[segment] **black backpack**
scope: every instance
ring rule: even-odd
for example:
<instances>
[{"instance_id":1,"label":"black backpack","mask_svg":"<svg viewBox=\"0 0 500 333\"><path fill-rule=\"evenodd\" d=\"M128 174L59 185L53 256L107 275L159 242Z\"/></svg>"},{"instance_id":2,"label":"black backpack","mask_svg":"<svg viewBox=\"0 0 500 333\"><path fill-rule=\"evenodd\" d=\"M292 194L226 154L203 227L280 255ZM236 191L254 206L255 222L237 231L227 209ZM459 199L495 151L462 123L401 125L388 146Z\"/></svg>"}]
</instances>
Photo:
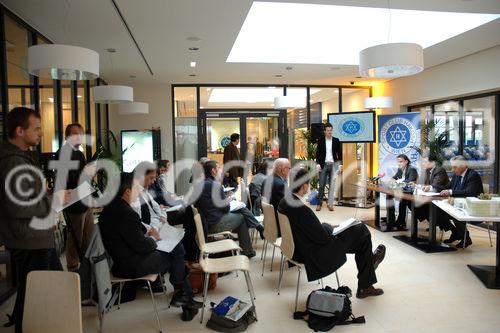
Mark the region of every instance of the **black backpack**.
<instances>
[{"instance_id":1,"label":"black backpack","mask_svg":"<svg viewBox=\"0 0 500 333\"><path fill-rule=\"evenodd\" d=\"M346 325L355 323L360 324L365 323L365 319L363 316L359 317L355 317L352 313L351 302L349 298L351 297L351 290L345 286L340 287L336 290L328 286L324 288L314 291L309 294L307 301L307 308L305 312L294 312L294 319L299 320L305 320L308 324L309 328L316 332L319 331L325 332L330 330L337 325Z\"/></svg>"},{"instance_id":2,"label":"black backpack","mask_svg":"<svg viewBox=\"0 0 500 333\"><path fill-rule=\"evenodd\" d=\"M211 316L206 325L206 327L218 332L242 332L246 330L249 325L257 321L254 312L254 307L252 306L239 320L235 321L229 319L219 315L212 309L216 304L212 302L211 305L212 311Z\"/></svg>"}]
</instances>

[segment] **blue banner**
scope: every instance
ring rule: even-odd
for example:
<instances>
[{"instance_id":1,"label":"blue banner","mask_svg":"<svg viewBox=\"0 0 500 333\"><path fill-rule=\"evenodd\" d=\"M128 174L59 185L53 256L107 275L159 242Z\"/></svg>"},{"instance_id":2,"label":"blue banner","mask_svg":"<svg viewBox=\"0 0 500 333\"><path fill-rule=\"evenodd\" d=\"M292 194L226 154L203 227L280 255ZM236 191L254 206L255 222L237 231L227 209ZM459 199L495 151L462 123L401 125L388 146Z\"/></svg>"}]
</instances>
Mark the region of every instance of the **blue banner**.
<instances>
[{"instance_id":1,"label":"blue banner","mask_svg":"<svg viewBox=\"0 0 500 333\"><path fill-rule=\"evenodd\" d=\"M414 147L420 147L421 142L420 135L420 112L406 113L383 115L378 115L378 137L379 149L378 160L379 174L385 174L385 177L392 177L397 171L397 165L396 156L400 154L404 154L408 156L413 166L420 170L420 166L418 162L420 156Z\"/></svg>"}]
</instances>

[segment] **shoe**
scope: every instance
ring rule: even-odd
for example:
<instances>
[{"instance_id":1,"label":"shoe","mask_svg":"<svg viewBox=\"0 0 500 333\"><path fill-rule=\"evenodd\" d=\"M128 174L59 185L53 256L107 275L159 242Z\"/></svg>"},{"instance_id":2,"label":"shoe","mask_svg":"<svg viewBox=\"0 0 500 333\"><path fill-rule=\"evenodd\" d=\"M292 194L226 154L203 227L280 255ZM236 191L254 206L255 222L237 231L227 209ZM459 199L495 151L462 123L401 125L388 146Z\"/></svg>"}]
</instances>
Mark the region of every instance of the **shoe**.
<instances>
[{"instance_id":1,"label":"shoe","mask_svg":"<svg viewBox=\"0 0 500 333\"><path fill-rule=\"evenodd\" d=\"M249 254L245 255L250 259L256 256L256 252L252 250Z\"/></svg>"},{"instance_id":2,"label":"shoe","mask_svg":"<svg viewBox=\"0 0 500 333\"><path fill-rule=\"evenodd\" d=\"M320 205L317 205L316 207L316 211L320 211L322 207L321 203Z\"/></svg>"},{"instance_id":3,"label":"shoe","mask_svg":"<svg viewBox=\"0 0 500 333\"><path fill-rule=\"evenodd\" d=\"M184 321L191 321L198 313L198 309L196 308L192 308L185 306L183 306L182 309L181 320Z\"/></svg>"},{"instance_id":4,"label":"shoe","mask_svg":"<svg viewBox=\"0 0 500 333\"><path fill-rule=\"evenodd\" d=\"M464 248L466 248L472 244L472 241L470 237L467 237L465 241L465 247L464 244L464 240L462 239L456 246L457 249Z\"/></svg>"},{"instance_id":5,"label":"shoe","mask_svg":"<svg viewBox=\"0 0 500 333\"><path fill-rule=\"evenodd\" d=\"M261 239L263 240L265 239L264 232L264 227L262 226L257 227L256 229L259 233Z\"/></svg>"},{"instance_id":6,"label":"shoe","mask_svg":"<svg viewBox=\"0 0 500 333\"><path fill-rule=\"evenodd\" d=\"M365 289L358 289L356 294L356 298L361 299L372 296L379 296L383 294L384 293L382 289L378 288L373 288L375 287L371 286Z\"/></svg>"},{"instance_id":7,"label":"shoe","mask_svg":"<svg viewBox=\"0 0 500 333\"><path fill-rule=\"evenodd\" d=\"M203 303L201 302L196 301L191 297L185 294L183 290L176 290L173 295L170 304L170 306L175 307L185 307L193 309L198 309L202 307Z\"/></svg>"},{"instance_id":8,"label":"shoe","mask_svg":"<svg viewBox=\"0 0 500 333\"><path fill-rule=\"evenodd\" d=\"M443 243L448 244L450 244L458 240L460 240L460 239L457 235L456 233L452 232L451 237L443 241Z\"/></svg>"},{"instance_id":9,"label":"shoe","mask_svg":"<svg viewBox=\"0 0 500 333\"><path fill-rule=\"evenodd\" d=\"M334 209L333 205L328 205L328 210L330 211L334 211Z\"/></svg>"},{"instance_id":10,"label":"shoe","mask_svg":"<svg viewBox=\"0 0 500 333\"><path fill-rule=\"evenodd\" d=\"M373 254L374 269L376 270L380 263L384 260L386 252L386 248L384 245L380 244L381 245L378 245Z\"/></svg>"},{"instance_id":11,"label":"shoe","mask_svg":"<svg viewBox=\"0 0 500 333\"><path fill-rule=\"evenodd\" d=\"M160 279L157 279L155 282L151 283L151 288L153 293L163 293L164 291L164 290L161 284ZM150 291L149 290L149 288L147 284L145 284L140 288L146 290Z\"/></svg>"}]
</instances>

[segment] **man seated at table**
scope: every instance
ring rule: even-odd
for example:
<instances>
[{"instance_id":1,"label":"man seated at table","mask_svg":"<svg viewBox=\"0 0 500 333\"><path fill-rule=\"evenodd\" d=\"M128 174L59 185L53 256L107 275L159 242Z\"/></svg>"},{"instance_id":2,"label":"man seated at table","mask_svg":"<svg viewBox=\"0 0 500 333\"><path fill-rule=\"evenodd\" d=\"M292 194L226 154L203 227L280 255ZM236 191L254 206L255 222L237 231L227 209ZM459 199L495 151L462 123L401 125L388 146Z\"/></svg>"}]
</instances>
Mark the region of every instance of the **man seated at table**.
<instances>
[{"instance_id":1,"label":"man seated at table","mask_svg":"<svg viewBox=\"0 0 500 333\"><path fill-rule=\"evenodd\" d=\"M157 166L153 163L147 161L143 161L137 165L134 171L135 175L139 180L140 185L143 187L138 199L132 206L136 212L141 217L141 221L147 225L154 227L159 230L162 224L167 222L171 225L178 225L182 224L185 231L183 242L186 253L185 259L188 261L196 261L199 250L196 241L196 229L192 209L184 206L177 211L165 212L166 206L159 205L156 199L157 191L150 191L157 179Z\"/></svg>"},{"instance_id":2,"label":"man seated at table","mask_svg":"<svg viewBox=\"0 0 500 333\"><path fill-rule=\"evenodd\" d=\"M278 221L277 213L279 204L285 195L285 191L287 187L288 177L290 172L291 166L290 161L285 158L278 158L274 163L273 176L267 177L262 186L262 196L265 197L274 208L276 216L276 221ZM281 234L279 224L277 225L278 231L278 238Z\"/></svg>"},{"instance_id":3,"label":"man seated at table","mask_svg":"<svg viewBox=\"0 0 500 333\"><path fill-rule=\"evenodd\" d=\"M395 218L394 197L387 195L386 203L387 205L387 231L391 231L394 227L400 230L404 230L406 227L406 213L411 204L408 200L400 199L399 204L399 211L397 221ZM396 173L392 178L391 181L394 182L402 179L404 183L416 182L418 178L418 173L417 169L410 164L410 160L407 155L403 154L399 154L397 158L398 169Z\"/></svg>"},{"instance_id":4,"label":"man seated at table","mask_svg":"<svg viewBox=\"0 0 500 333\"><path fill-rule=\"evenodd\" d=\"M309 186L309 173L304 169L299 169L292 178L292 194L288 194L281 200L278 210L289 218L295 246L293 259L304 264L309 282L326 277L340 268L346 261L346 253L354 253L358 272L358 286L356 297L361 298L372 296L378 296L383 294L383 290L373 286L377 281L375 270L385 257L386 250L384 245L379 245L373 254L371 236L367 227L363 224L354 225L337 235L333 235L333 226L326 224L321 224L315 213L302 202L301 198L308 194Z\"/></svg>"},{"instance_id":5,"label":"man seated at table","mask_svg":"<svg viewBox=\"0 0 500 333\"><path fill-rule=\"evenodd\" d=\"M420 177L419 182L421 182L423 192L428 192L437 187L444 187L449 183L449 179L446 171L439 163L435 155L430 154L430 155L422 157L421 162L422 167L423 171L423 177ZM417 219L421 221L429 219L429 214L430 204L428 203L420 205L416 202L415 212Z\"/></svg>"},{"instance_id":6,"label":"man seated at table","mask_svg":"<svg viewBox=\"0 0 500 333\"><path fill-rule=\"evenodd\" d=\"M197 308L201 307L201 303L193 300L193 294L187 276L188 271L184 262L184 249L181 242L169 253L156 250L157 246L156 241L160 240L160 233L154 228L149 228L148 232L141 222L140 216L132 209L131 204L136 201L141 190L141 186L132 173L122 173L120 177L120 185L117 195L113 201L104 208L99 218L99 225L104 246L113 260L112 272L115 276L125 278L136 278L150 274L164 274L169 270L171 283L174 287L175 291L170 304L177 307L184 306Z\"/></svg>"},{"instance_id":7,"label":"man seated at table","mask_svg":"<svg viewBox=\"0 0 500 333\"><path fill-rule=\"evenodd\" d=\"M225 231L237 232L239 243L244 255L246 255L250 258L255 256L255 252L252 247L251 241L248 230L250 228L256 228L262 236L263 230L263 226L258 222L250 211L246 208L241 208L235 211L230 211L230 204L231 198L227 198L223 190L221 183L215 179L218 174L218 166L216 161L211 160L204 163L205 180L201 194L196 204L205 223L207 224L209 233L217 233Z\"/></svg>"},{"instance_id":8,"label":"man seated at table","mask_svg":"<svg viewBox=\"0 0 500 333\"><path fill-rule=\"evenodd\" d=\"M484 193L481 176L474 170L469 168L467 161L464 157L459 155L451 158L451 166L454 174L450 183L445 186L437 186L434 188L436 192L440 192L440 195L444 197L476 197L483 193ZM449 244L459 240L461 241L455 246L458 248L462 248L467 247L472 244L472 241L466 227L466 223L464 222L453 219L454 225L450 222L451 217L440 209L438 209L437 220L437 225L442 229L446 231L451 230L452 233L449 239L448 239L443 242Z\"/></svg>"}]
</instances>

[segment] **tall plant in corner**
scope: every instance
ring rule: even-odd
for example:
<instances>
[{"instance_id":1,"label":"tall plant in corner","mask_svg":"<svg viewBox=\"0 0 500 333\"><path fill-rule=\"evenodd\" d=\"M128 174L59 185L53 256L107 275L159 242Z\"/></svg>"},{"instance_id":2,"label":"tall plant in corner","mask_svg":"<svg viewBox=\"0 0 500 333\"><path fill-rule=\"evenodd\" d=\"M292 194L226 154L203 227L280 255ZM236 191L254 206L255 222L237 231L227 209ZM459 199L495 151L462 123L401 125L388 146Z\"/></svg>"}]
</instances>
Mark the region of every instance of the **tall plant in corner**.
<instances>
[{"instance_id":1,"label":"tall plant in corner","mask_svg":"<svg viewBox=\"0 0 500 333\"><path fill-rule=\"evenodd\" d=\"M317 144L312 142L312 136L310 130L302 130L301 133L303 139L306 140L306 155L301 155L300 160L309 162L307 164L308 171L311 172L316 171L316 165L315 160L316 158ZM310 183L311 189L318 189L319 181L318 176L311 177Z\"/></svg>"},{"instance_id":2,"label":"tall plant in corner","mask_svg":"<svg viewBox=\"0 0 500 333\"><path fill-rule=\"evenodd\" d=\"M444 160L444 151L450 144L448 139L450 134L451 130L447 129L437 132L438 125L441 125L436 121L432 121L427 123L423 122L421 124L421 146L412 146L411 148L417 151L421 155L427 154L435 156L439 164L442 164Z\"/></svg>"}]
</instances>

